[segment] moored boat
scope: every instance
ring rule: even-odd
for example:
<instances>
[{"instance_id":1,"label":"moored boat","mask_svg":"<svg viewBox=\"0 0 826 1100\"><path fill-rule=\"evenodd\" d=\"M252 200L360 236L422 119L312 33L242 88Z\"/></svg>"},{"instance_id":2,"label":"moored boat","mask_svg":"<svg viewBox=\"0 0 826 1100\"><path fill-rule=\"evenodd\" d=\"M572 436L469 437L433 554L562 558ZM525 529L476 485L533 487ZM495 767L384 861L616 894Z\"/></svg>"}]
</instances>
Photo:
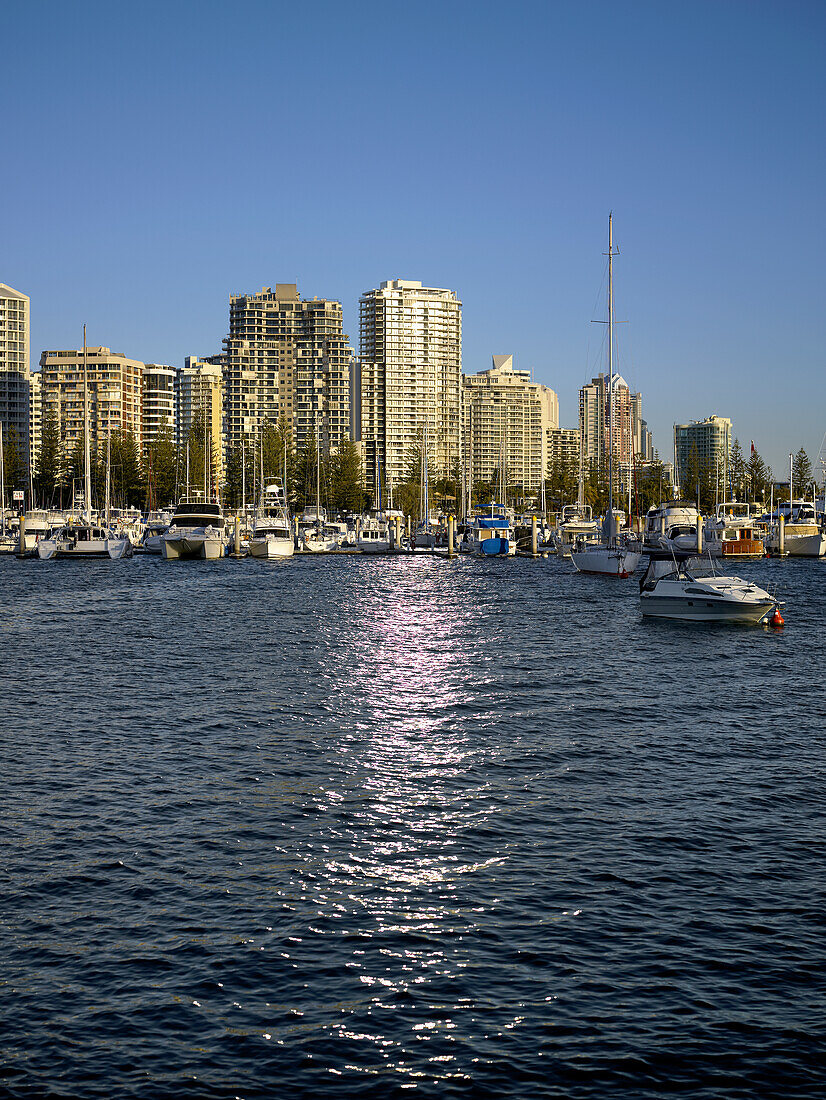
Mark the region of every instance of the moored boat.
<instances>
[{"instance_id":1,"label":"moored boat","mask_svg":"<svg viewBox=\"0 0 826 1100\"><path fill-rule=\"evenodd\" d=\"M293 556L295 549L295 542L292 530L292 522L288 512L281 484L276 481L265 486L253 520L248 545L250 555L256 558L267 559L285 559Z\"/></svg>"},{"instance_id":2,"label":"moored boat","mask_svg":"<svg viewBox=\"0 0 826 1100\"><path fill-rule=\"evenodd\" d=\"M711 553L730 559L755 559L765 556L766 550L764 543L755 530L754 519L750 513L748 504L728 500L718 505L714 517L707 523L705 532L706 546Z\"/></svg>"},{"instance_id":3,"label":"moored boat","mask_svg":"<svg viewBox=\"0 0 826 1100\"><path fill-rule=\"evenodd\" d=\"M705 567L696 557L665 551L651 551L648 567L640 582L640 607L643 615L649 617L693 621L755 624L767 622L781 604L775 597L752 582L733 576L723 576L715 574L705 575L700 571Z\"/></svg>"},{"instance_id":4,"label":"moored boat","mask_svg":"<svg viewBox=\"0 0 826 1100\"><path fill-rule=\"evenodd\" d=\"M162 537L162 552L165 560L193 559L215 560L222 556L224 551L224 531L225 521L219 504L199 500L183 499L174 511L168 531Z\"/></svg>"}]
</instances>

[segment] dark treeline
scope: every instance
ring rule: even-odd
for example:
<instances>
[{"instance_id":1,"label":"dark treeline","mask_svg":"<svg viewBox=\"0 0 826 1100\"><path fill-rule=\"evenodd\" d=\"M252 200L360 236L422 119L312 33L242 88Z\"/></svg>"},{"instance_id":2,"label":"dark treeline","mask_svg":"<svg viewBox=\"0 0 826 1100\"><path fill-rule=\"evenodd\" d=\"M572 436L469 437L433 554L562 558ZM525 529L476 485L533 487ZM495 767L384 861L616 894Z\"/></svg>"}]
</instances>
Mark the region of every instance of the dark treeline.
<instances>
[{"instance_id":1,"label":"dark treeline","mask_svg":"<svg viewBox=\"0 0 826 1100\"><path fill-rule=\"evenodd\" d=\"M319 455L314 433L298 451L293 444L291 425L283 418L277 425L265 424L259 438L229 451L223 475L221 501L231 509L242 505L242 487L248 503L254 503L261 488L262 457L265 484L275 478L287 486L287 498L294 512L316 502L317 490L323 507L335 511L359 511L370 502L362 488L363 472L358 448L348 439L331 452L322 447ZM175 503L186 493L215 495L220 456L205 428L203 414L194 419L186 440L179 449L170 428L165 428L147 447L142 457L132 432L113 432L109 441L110 499L113 507L162 508ZM32 474L37 502L48 507L70 507L75 489L81 491L84 474L83 442L79 442L67 453L62 443L56 421L48 417L44 420L40 454ZM7 488L28 488L28 470L15 438L3 439ZM103 504L106 489L107 443L103 441L90 453L93 501Z\"/></svg>"}]
</instances>

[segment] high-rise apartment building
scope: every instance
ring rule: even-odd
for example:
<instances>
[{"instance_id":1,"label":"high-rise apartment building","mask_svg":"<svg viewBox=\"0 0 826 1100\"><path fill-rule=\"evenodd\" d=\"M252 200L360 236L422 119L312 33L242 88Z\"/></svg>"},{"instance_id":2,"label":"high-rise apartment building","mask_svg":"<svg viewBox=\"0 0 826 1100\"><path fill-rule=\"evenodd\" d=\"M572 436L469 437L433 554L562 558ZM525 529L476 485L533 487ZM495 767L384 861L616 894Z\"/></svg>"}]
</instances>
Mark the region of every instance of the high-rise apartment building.
<instances>
[{"instance_id":1,"label":"high-rise apartment building","mask_svg":"<svg viewBox=\"0 0 826 1100\"><path fill-rule=\"evenodd\" d=\"M619 373L613 375L613 400L609 403L609 377L602 373L580 389L579 402L579 425L583 463L591 462L598 466L607 465L609 450L609 404L612 409L612 437L613 461L618 469L622 467L629 468L632 462L632 395L626 382Z\"/></svg>"},{"instance_id":2,"label":"high-rise apartment building","mask_svg":"<svg viewBox=\"0 0 826 1100\"><path fill-rule=\"evenodd\" d=\"M41 387L42 377L40 371L33 371L29 377L29 445L32 464L37 463L40 454L42 419L42 394Z\"/></svg>"},{"instance_id":3,"label":"high-rise apartment building","mask_svg":"<svg viewBox=\"0 0 826 1100\"><path fill-rule=\"evenodd\" d=\"M174 435L175 429L175 369L170 366L155 364L146 364L143 371L142 406L142 434L144 451L166 428Z\"/></svg>"},{"instance_id":4,"label":"high-rise apartment building","mask_svg":"<svg viewBox=\"0 0 826 1100\"><path fill-rule=\"evenodd\" d=\"M25 461L28 462L29 440L30 316L30 299L25 295L0 282L0 421L3 427L4 440L14 439Z\"/></svg>"},{"instance_id":5,"label":"high-rise apartment building","mask_svg":"<svg viewBox=\"0 0 826 1100\"><path fill-rule=\"evenodd\" d=\"M546 438L546 445L547 457L546 464L552 462L562 462L579 464L580 454L580 433L578 428L562 428L555 427L547 429Z\"/></svg>"},{"instance_id":6,"label":"high-rise apartment building","mask_svg":"<svg viewBox=\"0 0 826 1100\"><path fill-rule=\"evenodd\" d=\"M675 477L678 483L682 483L695 448L700 471L712 471L719 470L723 476L728 464L731 448L732 421L728 418L713 415L704 420L691 422L674 426L674 449Z\"/></svg>"},{"instance_id":7,"label":"high-rise apartment building","mask_svg":"<svg viewBox=\"0 0 826 1100\"><path fill-rule=\"evenodd\" d=\"M344 438L351 436L351 376L354 358L348 336L344 333L341 303L323 298L301 299L296 284L276 284L275 290L266 286L257 294L231 296L230 302L230 333L224 341L225 419L228 446L255 439L266 422L275 426L283 415L291 426L295 445L302 447L312 431L319 435L323 448L336 448Z\"/></svg>"},{"instance_id":8,"label":"high-rise apartment building","mask_svg":"<svg viewBox=\"0 0 826 1100\"><path fill-rule=\"evenodd\" d=\"M86 369L91 448L104 443L108 433L118 431L131 432L140 449L142 442L142 378L144 363L113 352L108 347L88 347L86 351ZM40 356L42 417L52 416L57 422L64 448L67 452L83 440L84 416L84 355L82 349L46 350Z\"/></svg>"},{"instance_id":9,"label":"high-rise apartment building","mask_svg":"<svg viewBox=\"0 0 826 1100\"><path fill-rule=\"evenodd\" d=\"M185 447L194 421L204 417L209 438L215 479L219 486L223 479L225 442L223 430L223 402L224 384L221 364L191 356L185 358L185 366L177 370L174 382L175 416L175 438L179 447Z\"/></svg>"},{"instance_id":10,"label":"high-rise apartment building","mask_svg":"<svg viewBox=\"0 0 826 1100\"><path fill-rule=\"evenodd\" d=\"M408 471L411 449L419 444L426 428L433 476L446 476L461 460L461 370L462 348L461 303L453 290L424 287L418 281L392 280L362 295L360 302L360 438L363 445L368 489L377 485L379 469L386 484L400 483Z\"/></svg>"},{"instance_id":11,"label":"high-rise apartment building","mask_svg":"<svg viewBox=\"0 0 826 1100\"><path fill-rule=\"evenodd\" d=\"M532 381L530 371L514 369L512 356L492 356L492 368L463 378L463 449L465 466L469 469L471 485L481 481L496 484L500 468L503 463L509 484L522 486L526 495L539 489L547 460L548 431L558 428L558 398L553 389Z\"/></svg>"},{"instance_id":12,"label":"high-rise apartment building","mask_svg":"<svg viewBox=\"0 0 826 1100\"><path fill-rule=\"evenodd\" d=\"M633 457L635 463L652 461L654 456L653 438L647 424L642 415L642 393L631 393L631 414Z\"/></svg>"}]
</instances>

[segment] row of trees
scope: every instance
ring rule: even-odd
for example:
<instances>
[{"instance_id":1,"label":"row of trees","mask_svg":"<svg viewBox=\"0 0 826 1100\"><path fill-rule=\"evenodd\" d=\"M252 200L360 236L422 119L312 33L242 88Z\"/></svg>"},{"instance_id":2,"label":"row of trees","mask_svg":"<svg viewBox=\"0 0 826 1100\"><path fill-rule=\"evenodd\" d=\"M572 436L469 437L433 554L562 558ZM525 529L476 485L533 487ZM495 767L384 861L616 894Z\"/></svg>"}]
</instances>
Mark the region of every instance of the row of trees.
<instances>
[{"instance_id":1,"label":"row of trees","mask_svg":"<svg viewBox=\"0 0 826 1100\"><path fill-rule=\"evenodd\" d=\"M266 482L276 477L284 482L292 509L301 510L316 500L317 491L325 508L358 512L368 503L362 488L363 472L358 448L347 439L333 452L317 451L317 440L313 433L299 450L294 447L290 425L283 418L278 425L265 425L259 439L229 451L221 499L230 507L240 507L243 493L252 502L260 489L262 467ZM147 447L143 457L132 432L112 432L109 442L110 493L113 506L153 508L172 504L189 491L215 493L219 459L201 415L194 420L184 447L177 447L170 428L164 429ZM82 439L67 454L54 419L44 420L40 454L35 465L33 481L37 499L46 506L63 507L71 504L75 487L81 486L84 475L84 455ZM4 440L6 481L9 488L27 488L27 468L14 439ZM95 502L104 500L106 476L106 441L91 450L92 491Z\"/></svg>"},{"instance_id":2,"label":"row of trees","mask_svg":"<svg viewBox=\"0 0 826 1100\"><path fill-rule=\"evenodd\" d=\"M283 417L275 424L266 423L258 439L229 449L224 484L224 500L231 507L240 507L243 497L251 501L260 489L262 472L265 484L277 477L285 487L292 511L299 512L319 501L324 508L334 511L359 512L367 506L368 496L362 488L363 469L358 447L348 439L343 439L334 451L323 446L313 430L299 449L294 445L291 424Z\"/></svg>"},{"instance_id":3,"label":"row of trees","mask_svg":"<svg viewBox=\"0 0 826 1100\"><path fill-rule=\"evenodd\" d=\"M685 469L681 474L681 490L684 497L693 500L699 499L701 511L712 511L717 500L730 499L745 501L758 501L768 504L774 482L771 469L753 446L747 459L736 438L731 449L727 470L700 461L696 446L692 446ZM810 496L815 489L811 460L802 447L794 457L792 463L793 490L795 497ZM788 499L788 486L784 497L782 487L775 490L775 500Z\"/></svg>"},{"instance_id":4,"label":"row of trees","mask_svg":"<svg viewBox=\"0 0 826 1100\"><path fill-rule=\"evenodd\" d=\"M321 447L312 431L301 448L294 446L291 425L283 416L277 424L265 424L258 440L229 450L223 485L223 502L234 508L254 499L260 487L262 466L265 480L278 478L285 484L291 507L298 512L316 501L317 486L322 505L333 510L356 512L370 505L371 495L362 489L363 471L358 448L345 439L334 452ZM109 458L111 499L115 506L159 507L175 501L189 489L202 489L206 462L208 492L213 490L220 457L211 451L211 437L206 433L203 416L194 420L185 447L179 448L167 428L141 453L132 432L112 432ZM681 476L681 492L686 498L700 501L701 510L711 511L718 499L733 498L768 502L773 473L755 449L747 459L735 438L727 471L703 465L694 446ZM67 455L55 419L44 419L40 454L33 474L37 500L48 506L69 506L76 483L83 481L84 461L82 440ZM552 459L546 471L545 496L547 509L554 512L578 498L580 470L576 458ZM393 487L393 504L407 514L421 519L421 483L423 452L421 441L409 450L403 482ZM657 456L653 462L635 471L632 489L633 509L642 513L669 494L663 465ZM28 473L22 445L12 428L2 438L6 489L27 489ZM427 478L430 506L455 511L461 499L461 471L457 460L447 475ZM606 465L588 461L583 467L584 499L598 514L608 507L608 481ZM814 488L812 463L802 447L793 460L794 496L810 496ZM102 502L105 493L106 443L101 441L91 455L93 497ZM472 486L472 502L480 507L502 498L499 483L479 481ZM523 486L511 482L506 471L507 499L524 499ZM627 487L615 473L614 495L617 506L626 499ZM388 485L383 485L383 502L388 503Z\"/></svg>"},{"instance_id":5,"label":"row of trees","mask_svg":"<svg viewBox=\"0 0 826 1100\"><path fill-rule=\"evenodd\" d=\"M560 511L564 505L576 501L578 497L580 472L578 459L572 458L559 458L550 460L546 473L545 493L547 511ZM668 479L662 462L656 454L654 461L634 471L631 484L632 510L641 514L670 495ZM582 465L584 501L591 506L595 515L607 511L609 495L607 463L601 463L591 460ZM627 505L628 491L628 480L615 469L613 491L615 507L621 508Z\"/></svg>"}]
</instances>

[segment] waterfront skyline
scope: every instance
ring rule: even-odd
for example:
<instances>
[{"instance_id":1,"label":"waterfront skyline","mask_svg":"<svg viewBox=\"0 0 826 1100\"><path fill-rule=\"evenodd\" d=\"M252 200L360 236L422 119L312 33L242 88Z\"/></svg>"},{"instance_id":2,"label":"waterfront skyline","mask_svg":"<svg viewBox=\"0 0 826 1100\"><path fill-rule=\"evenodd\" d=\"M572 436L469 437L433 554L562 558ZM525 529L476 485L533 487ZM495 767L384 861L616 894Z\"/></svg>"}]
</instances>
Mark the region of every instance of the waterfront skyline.
<instances>
[{"instance_id":1,"label":"waterfront skyline","mask_svg":"<svg viewBox=\"0 0 826 1100\"><path fill-rule=\"evenodd\" d=\"M309 13L255 4L246 7L244 26L229 22L216 5L143 6L141 23L132 11L91 4L70 11L53 4L10 11L7 74L17 102L6 123L8 152L1 279L31 296L32 359L44 348L75 347L84 320L92 342L149 362L181 364L185 355L220 352L228 297L284 281L297 282L303 293L342 301L344 330L356 344L359 296L384 280L409 279L454 289L463 302L464 374L485 370L492 354L507 353L560 395L560 425L575 426L578 389L603 367L600 330L589 322L605 315L600 286L608 209L615 210L617 316L632 322L619 332L619 369L633 390L642 390L656 448L669 459L673 424L716 414L729 417L744 448L751 439L781 477L790 451L804 446L815 461L824 429L820 181L823 177L822 52L826 19L820 5L696 4L688 13L640 3L620 12L607 5L518 5L506 16L492 5L450 7L433 27L384 12L378 30L368 7L352 13L321 3Z\"/></svg>"}]
</instances>

